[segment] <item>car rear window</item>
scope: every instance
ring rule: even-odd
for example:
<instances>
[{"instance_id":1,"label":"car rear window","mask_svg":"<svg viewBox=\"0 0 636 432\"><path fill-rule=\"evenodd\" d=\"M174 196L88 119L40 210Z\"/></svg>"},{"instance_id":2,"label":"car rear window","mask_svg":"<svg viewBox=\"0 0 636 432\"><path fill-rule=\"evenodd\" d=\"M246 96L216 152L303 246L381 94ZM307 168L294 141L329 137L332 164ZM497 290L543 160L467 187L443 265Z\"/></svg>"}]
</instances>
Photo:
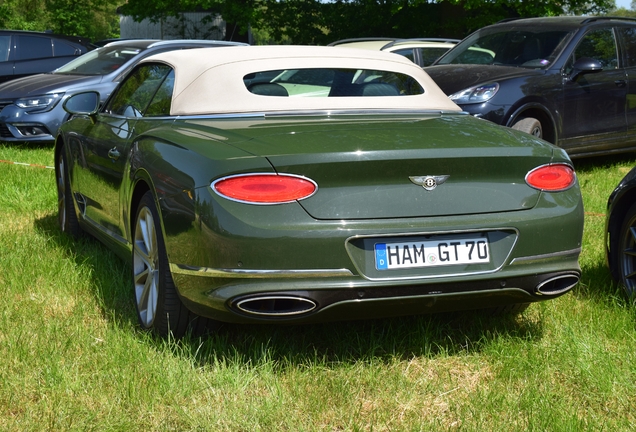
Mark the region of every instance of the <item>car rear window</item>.
<instances>
[{"instance_id":1,"label":"car rear window","mask_svg":"<svg viewBox=\"0 0 636 432\"><path fill-rule=\"evenodd\" d=\"M251 93L264 96L291 97L343 97L366 96L398 96L423 94L424 90L417 80L405 74L388 71L367 70L359 69L310 68L304 69L271 70L248 74L243 78L245 86Z\"/></svg>"}]
</instances>

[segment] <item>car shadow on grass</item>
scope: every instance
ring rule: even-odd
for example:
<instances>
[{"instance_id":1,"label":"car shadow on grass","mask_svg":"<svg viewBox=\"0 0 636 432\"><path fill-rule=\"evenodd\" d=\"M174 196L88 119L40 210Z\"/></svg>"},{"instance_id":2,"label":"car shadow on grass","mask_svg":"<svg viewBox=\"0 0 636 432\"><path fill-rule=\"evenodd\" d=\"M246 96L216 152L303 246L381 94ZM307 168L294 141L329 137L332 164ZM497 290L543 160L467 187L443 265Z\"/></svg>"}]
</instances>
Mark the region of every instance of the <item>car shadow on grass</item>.
<instances>
[{"instance_id":1,"label":"car shadow on grass","mask_svg":"<svg viewBox=\"0 0 636 432\"><path fill-rule=\"evenodd\" d=\"M400 358L407 359L419 356L455 355L478 352L503 339L519 340L526 344L541 339L543 332L542 305L531 305L527 312L517 315L508 314L498 315L477 311L456 312L371 320L304 325L244 325L224 324L220 326L208 326L203 332L187 335L178 341L155 338L138 329L138 337L150 344L164 349L168 346L176 355L185 356L200 363L205 363L221 358L252 364L262 362L264 356L278 362L297 365L316 360L334 362L378 361ZM56 216L47 216L35 221L36 228L56 242L75 263L78 271L90 274L90 286L96 301L102 309L104 317L114 326L134 329L138 327L133 298L130 266L96 240L88 236L75 240L59 231Z\"/></svg>"},{"instance_id":2,"label":"car shadow on grass","mask_svg":"<svg viewBox=\"0 0 636 432\"><path fill-rule=\"evenodd\" d=\"M133 328L137 322L136 313L133 301L131 274L130 265L122 260L105 246L95 239L85 234L76 240L61 232L58 226L57 215L51 215L35 220L35 227L52 240L57 242L68 258L74 261L77 271L90 275L90 287L97 303L101 307L105 318Z\"/></svg>"}]
</instances>

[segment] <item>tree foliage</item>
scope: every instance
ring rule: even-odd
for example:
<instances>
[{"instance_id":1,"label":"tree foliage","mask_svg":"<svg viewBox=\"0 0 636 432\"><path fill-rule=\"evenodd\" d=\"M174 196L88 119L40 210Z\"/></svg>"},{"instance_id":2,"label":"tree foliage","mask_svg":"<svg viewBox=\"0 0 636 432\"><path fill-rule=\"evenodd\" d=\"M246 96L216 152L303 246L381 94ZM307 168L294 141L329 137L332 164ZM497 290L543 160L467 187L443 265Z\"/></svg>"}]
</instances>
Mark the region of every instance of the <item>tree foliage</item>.
<instances>
[{"instance_id":1,"label":"tree foliage","mask_svg":"<svg viewBox=\"0 0 636 432\"><path fill-rule=\"evenodd\" d=\"M242 33L249 27L261 38L261 42L274 43L325 44L341 38L382 36L389 37L450 37L461 38L471 31L505 18L561 15L566 14L600 14L615 8L614 0L376 0L128 0L122 11L138 20L145 18L156 19L186 11L203 10L221 14L225 20L236 24Z\"/></svg>"},{"instance_id":2,"label":"tree foliage","mask_svg":"<svg viewBox=\"0 0 636 432\"><path fill-rule=\"evenodd\" d=\"M56 33L86 37L95 40L119 36L119 18L115 10L120 0L0 0L0 27L8 29L29 30L39 31L50 30Z\"/></svg>"},{"instance_id":3,"label":"tree foliage","mask_svg":"<svg viewBox=\"0 0 636 432\"><path fill-rule=\"evenodd\" d=\"M615 8L615 0L360 0L128 0L119 10L139 21L145 19L158 20L184 12L207 11L212 15L221 14L227 23L226 39L244 40L249 28L257 35L260 43L324 44L340 39L354 37L447 37L462 38L471 31L505 18L561 15L566 14L603 14ZM45 30L88 37L94 40L117 36L119 32L117 8L123 0L0 0L0 25L4 28L32 30Z\"/></svg>"}]
</instances>

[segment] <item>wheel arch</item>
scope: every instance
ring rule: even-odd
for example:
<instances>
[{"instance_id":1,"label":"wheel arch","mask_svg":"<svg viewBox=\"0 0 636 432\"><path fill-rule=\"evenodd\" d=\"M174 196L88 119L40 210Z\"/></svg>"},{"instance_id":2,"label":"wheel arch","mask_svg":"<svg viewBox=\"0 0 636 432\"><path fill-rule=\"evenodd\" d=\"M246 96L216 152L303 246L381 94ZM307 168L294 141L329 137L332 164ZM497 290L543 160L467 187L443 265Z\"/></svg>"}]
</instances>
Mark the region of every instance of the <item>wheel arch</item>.
<instances>
[{"instance_id":1,"label":"wheel arch","mask_svg":"<svg viewBox=\"0 0 636 432\"><path fill-rule=\"evenodd\" d=\"M55 140L54 145L54 161L57 161L63 148L64 148L64 140L62 136L58 135ZM56 171L57 169L57 163L56 165Z\"/></svg>"},{"instance_id":2,"label":"wheel arch","mask_svg":"<svg viewBox=\"0 0 636 432\"><path fill-rule=\"evenodd\" d=\"M158 201L149 175L143 170L139 170L135 175L136 180L134 182L131 188L129 203L129 213L127 216L127 220L129 231L129 236L132 242L136 213L142 198L146 192L151 191L156 203ZM161 211L160 206L157 205L157 209L161 217Z\"/></svg>"},{"instance_id":3,"label":"wheel arch","mask_svg":"<svg viewBox=\"0 0 636 432\"><path fill-rule=\"evenodd\" d=\"M523 118L532 117L540 121L543 129L543 139L553 144L556 144L558 140L557 125L553 115L545 106L545 105L539 102L527 102L516 109L510 116L506 124L506 126L510 127L519 120Z\"/></svg>"}]
</instances>

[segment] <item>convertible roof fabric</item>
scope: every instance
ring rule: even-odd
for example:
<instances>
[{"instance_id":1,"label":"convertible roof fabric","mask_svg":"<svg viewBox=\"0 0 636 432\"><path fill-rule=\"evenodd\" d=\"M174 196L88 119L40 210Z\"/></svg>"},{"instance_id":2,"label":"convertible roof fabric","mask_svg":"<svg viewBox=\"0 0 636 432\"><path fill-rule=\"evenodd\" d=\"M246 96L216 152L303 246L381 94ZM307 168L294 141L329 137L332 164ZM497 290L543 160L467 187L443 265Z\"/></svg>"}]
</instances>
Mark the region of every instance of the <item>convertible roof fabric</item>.
<instances>
[{"instance_id":1,"label":"convertible roof fabric","mask_svg":"<svg viewBox=\"0 0 636 432\"><path fill-rule=\"evenodd\" d=\"M439 88L421 68L404 57L396 54L355 49L311 46L246 46L242 47L202 48L166 52L146 58L142 63L161 62L170 65L175 71L175 83L171 108L171 115L192 115L325 110L391 110L462 111ZM424 94L374 97L349 96L341 97L288 97L266 96L250 93L242 79L249 74L266 71L305 68L363 69L394 72L409 75L418 81L424 90Z\"/></svg>"}]
</instances>

